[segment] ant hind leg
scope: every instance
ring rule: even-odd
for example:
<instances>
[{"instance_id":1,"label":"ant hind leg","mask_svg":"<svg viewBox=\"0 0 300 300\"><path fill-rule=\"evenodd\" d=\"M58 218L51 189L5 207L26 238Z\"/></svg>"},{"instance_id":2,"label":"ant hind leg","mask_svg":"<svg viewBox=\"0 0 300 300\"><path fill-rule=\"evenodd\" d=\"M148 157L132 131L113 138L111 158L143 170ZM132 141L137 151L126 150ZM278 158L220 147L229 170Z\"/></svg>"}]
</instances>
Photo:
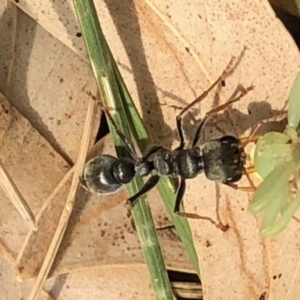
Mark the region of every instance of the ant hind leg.
<instances>
[{"instance_id":1,"label":"ant hind leg","mask_svg":"<svg viewBox=\"0 0 300 300\"><path fill-rule=\"evenodd\" d=\"M177 194L175 204L174 210L174 214L179 215L177 216L193 219L199 219L208 221L212 224L217 228L222 230L224 232L228 230L229 229L229 225L227 223L226 225L222 224L220 220L217 222L212 219L209 217L201 216L195 213L192 213L180 212L180 205L186 188L186 184L184 179L183 179L180 184Z\"/></svg>"},{"instance_id":2,"label":"ant hind leg","mask_svg":"<svg viewBox=\"0 0 300 300\"><path fill-rule=\"evenodd\" d=\"M224 79L232 70L236 57L232 57L229 62L225 69L224 69L222 73L211 86L198 97L188 105L180 112L179 116L181 116L193 106L197 103L199 103L204 99L205 99L210 91L220 83L224 80Z\"/></svg>"},{"instance_id":3,"label":"ant hind leg","mask_svg":"<svg viewBox=\"0 0 300 300\"><path fill-rule=\"evenodd\" d=\"M125 202L125 207L130 208L135 204L139 197L143 196L145 194L155 187L159 180L159 176L157 175L153 175L155 176L151 176L141 189L141 190L131 197L127 199L126 204Z\"/></svg>"}]
</instances>

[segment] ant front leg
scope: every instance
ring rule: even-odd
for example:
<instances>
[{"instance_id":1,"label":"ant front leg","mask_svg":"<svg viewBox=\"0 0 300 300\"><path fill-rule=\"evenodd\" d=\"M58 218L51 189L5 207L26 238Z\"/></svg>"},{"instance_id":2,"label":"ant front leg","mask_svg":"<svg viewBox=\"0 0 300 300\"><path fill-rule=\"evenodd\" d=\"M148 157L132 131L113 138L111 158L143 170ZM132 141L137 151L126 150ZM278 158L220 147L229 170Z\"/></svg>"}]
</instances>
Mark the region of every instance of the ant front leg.
<instances>
[{"instance_id":1,"label":"ant front leg","mask_svg":"<svg viewBox=\"0 0 300 300\"><path fill-rule=\"evenodd\" d=\"M238 190L246 192L255 192L256 190L256 188L252 180L249 175L250 174L255 172L255 168L254 167L250 167L248 168L244 168L244 173L246 176L249 183L249 186L243 187L241 187L234 183L230 182L224 182L222 183L236 190Z\"/></svg>"},{"instance_id":2,"label":"ant front leg","mask_svg":"<svg viewBox=\"0 0 300 300\"><path fill-rule=\"evenodd\" d=\"M200 123L200 124L197 129L193 140L193 147L199 142L201 135L201 131L205 123L214 115L222 111L224 111L228 109L232 104L238 101L243 97L250 91L255 87L251 86L250 86L242 91L240 95L236 98L225 103L207 112L204 118Z\"/></svg>"},{"instance_id":3,"label":"ant front leg","mask_svg":"<svg viewBox=\"0 0 300 300\"><path fill-rule=\"evenodd\" d=\"M239 96L234 99L227 102L223 104L222 104L206 113L206 116L204 117L210 117L215 114L219 113L219 112L227 110L233 103L237 102L242 98L250 91L254 89L254 86L252 85L242 90Z\"/></svg>"},{"instance_id":4,"label":"ant front leg","mask_svg":"<svg viewBox=\"0 0 300 300\"><path fill-rule=\"evenodd\" d=\"M183 148L185 144L184 139L182 128L182 115L186 112L193 106L197 103L199 103L206 98L209 92L216 86L223 81L226 76L232 71L233 65L236 58L232 57L225 69L216 81L205 91L197 98L184 108L176 118L178 133L180 140L180 146L176 150L184 149ZM251 90L255 87L251 86L242 90L240 95L236 98L227 102L208 112L203 119L198 127L193 140L193 147L197 144L200 139L202 129L204 125L208 120L212 116L220 111L224 111L230 107L234 103L238 101L243 97Z\"/></svg>"},{"instance_id":5,"label":"ant front leg","mask_svg":"<svg viewBox=\"0 0 300 300\"><path fill-rule=\"evenodd\" d=\"M199 103L204 99L205 99L210 91L224 80L224 79L232 70L234 62L237 59L234 57L232 57L229 62L228 64L222 73L212 85L198 97L193 101L186 107L180 112L179 116L181 116L193 106L197 103Z\"/></svg>"},{"instance_id":6,"label":"ant front leg","mask_svg":"<svg viewBox=\"0 0 300 300\"><path fill-rule=\"evenodd\" d=\"M251 133L248 137L244 137L239 139L240 146L241 148L245 148L249 143L256 143L261 136L260 135L256 135L253 133Z\"/></svg>"},{"instance_id":7,"label":"ant front leg","mask_svg":"<svg viewBox=\"0 0 300 300\"><path fill-rule=\"evenodd\" d=\"M217 228L222 230L224 232L228 230L229 229L229 225L225 224L227 225L222 224L220 220L217 222L212 219L209 217L201 216L197 214L193 213L180 212L180 204L181 204L186 187L186 183L185 179L182 179L179 187L178 190L175 202L174 213L175 214L181 217L184 217L194 219L199 219L208 221L212 224Z\"/></svg>"},{"instance_id":8,"label":"ant front leg","mask_svg":"<svg viewBox=\"0 0 300 300\"><path fill-rule=\"evenodd\" d=\"M287 112L281 112L276 115L266 119L258 121L254 126L251 131L248 137L246 137L239 139L241 147L243 147L244 148L247 144L252 142L255 143L256 143L261 136L262 135L257 135L256 133L260 127L264 124L266 124L273 121L280 121L286 117L287 116Z\"/></svg>"},{"instance_id":9,"label":"ant front leg","mask_svg":"<svg viewBox=\"0 0 300 300\"><path fill-rule=\"evenodd\" d=\"M146 149L146 151L143 157L142 158L143 162L144 161L148 160L150 156L156 153L161 149L163 148L162 146L154 145L150 145L148 149Z\"/></svg>"},{"instance_id":10,"label":"ant front leg","mask_svg":"<svg viewBox=\"0 0 300 300\"><path fill-rule=\"evenodd\" d=\"M185 140L183 130L182 123L182 119L181 115L178 115L176 118L176 125L179 138L180 142L180 145L175 149L173 150L175 151L179 150L183 150L185 145Z\"/></svg>"}]
</instances>

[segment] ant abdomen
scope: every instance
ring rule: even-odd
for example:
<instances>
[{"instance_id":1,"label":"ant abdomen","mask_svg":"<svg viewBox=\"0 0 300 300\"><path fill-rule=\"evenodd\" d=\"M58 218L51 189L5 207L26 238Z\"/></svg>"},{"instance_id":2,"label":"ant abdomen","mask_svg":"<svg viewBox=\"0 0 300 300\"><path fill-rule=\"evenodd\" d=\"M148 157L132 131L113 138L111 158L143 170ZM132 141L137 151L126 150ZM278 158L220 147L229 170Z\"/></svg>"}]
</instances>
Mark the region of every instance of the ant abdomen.
<instances>
[{"instance_id":1,"label":"ant abdomen","mask_svg":"<svg viewBox=\"0 0 300 300\"><path fill-rule=\"evenodd\" d=\"M136 174L135 168L135 164L131 160L124 158L119 158L114 161L112 165L112 174L115 181L117 183L125 184L131 182Z\"/></svg>"},{"instance_id":2,"label":"ant abdomen","mask_svg":"<svg viewBox=\"0 0 300 300\"><path fill-rule=\"evenodd\" d=\"M80 178L80 182L83 187L90 192L98 194L109 194L113 193L117 191L122 187L122 183L120 182L119 178L117 179L113 171L118 167L118 159L112 156L108 155L102 155L93 158L86 163L83 170L82 174ZM115 168L113 166L116 164Z\"/></svg>"}]
</instances>

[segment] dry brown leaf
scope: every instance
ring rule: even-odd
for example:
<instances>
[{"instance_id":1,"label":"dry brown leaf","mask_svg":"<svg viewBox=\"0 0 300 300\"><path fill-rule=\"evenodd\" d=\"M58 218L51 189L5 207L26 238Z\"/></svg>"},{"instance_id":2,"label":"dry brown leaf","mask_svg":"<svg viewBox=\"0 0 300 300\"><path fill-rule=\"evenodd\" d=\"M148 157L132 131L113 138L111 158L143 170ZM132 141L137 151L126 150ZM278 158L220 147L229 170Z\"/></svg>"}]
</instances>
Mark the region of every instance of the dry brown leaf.
<instances>
[{"instance_id":1,"label":"dry brown leaf","mask_svg":"<svg viewBox=\"0 0 300 300\"><path fill-rule=\"evenodd\" d=\"M29 17L23 13L14 5L10 4L5 7L5 0L0 5L3 10L0 26L2 43L0 62L4 69L0 74L0 89L14 106L18 109L23 116L29 119L31 123L69 163L76 161L78 154L78 147L81 138L89 96L82 90L85 85L87 90L91 89L95 91L94 79L89 63L82 59L41 27ZM96 134L98 125L94 127L93 138Z\"/></svg>"},{"instance_id":2,"label":"dry brown leaf","mask_svg":"<svg viewBox=\"0 0 300 300\"><path fill-rule=\"evenodd\" d=\"M39 230L37 233L33 231L29 232L18 255L16 263L16 276L19 281L22 281L27 279L36 277L41 267L59 221L63 209L65 205L65 200L69 193L73 170L70 170L63 179L44 204L37 217ZM77 198L84 202L88 202L88 197L82 193L79 193ZM82 207L80 206L77 199L76 204L81 212ZM75 216L75 220L70 222L74 226L74 222L78 221ZM61 252L64 252L64 243L63 243ZM74 208L77 215L77 207ZM65 239L70 240L66 236Z\"/></svg>"},{"instance_id":3,"label":"dry brown leaf","mask_svg":"<svg viewBox=\"0 0 300 300\"><path fill-rule=\"evenodd\" d=\"M38 133L30 124L27 120L22 117L6 100L2 94L0 94L0 112L1 116L0 121L0 142L1 148L0 157L8 172L23 196L34 213L36 213L55 187L63 177L65 172L69 169L67 164ZM22 240L28 229L24 226L24 222L5 194L0 188L0 200L1 204L0 219L0 234L3 240L10 249L15 253L19 250Z\"/></svg>"},{"instance_id":4,"label":"dry brown leaf","mask_svg":"<svg viewBox=\"0 0 300 300\"><path fill-rule=\"evenodd\" d=\"M12 279L14 276L14 269L11 261L6 260L1 254L0 259L1 270L0 275L0 290L1 288L0 300L10 300L23 299L23 295L27 295L30 290L31 284L30 282L25 282L19 283L21 282L13 281ZM43 291L40 296L39 300L53 300L53 299L49 294L44 291Z\"/></svg>"},{"instance_id":5,"label":"dry brown leaf","mask_svg":"<svg viewBox=\"0 0 300 300\"><path fill-rule=\"evenodd\" d=\"M206 138L220 135L223 131L228 134L245 135L257 120L271 115L273 111L281 108L288 95L294 77L300 66L299 54L294 42L274 14L266 0L225 0L203 1L184 3L180 1L111 1L107 4L99 0L96 3L101 22L113 53L120 66L122 73L149 130L155 141L168 146L177 145L174 115L179 112L178 108L185 105L207 88L212 81L219 76L233 54L238 56L246 46L246 51L235 71L226 81L226 87L222 89L221 102L230 97L239 83L246 87L254 83L255 90L221 117L216 118L218 127L206 131ZM189 181L187 193L184 199L186 211L196 211L200 214L215 217L215 200L219 198L221 218L232 227L227 233L223 233L203 221L191 221L195 244L199 257L205 299L258 299L264 292L269 299L297 299L300 287L298 283L300 274L297 270L299 263L299 224L292 222L284 233L272 241L263 241L259 235L259 221L246 211L250 195L223 187L219 187L199 175L199 178ZM85 52L82 40L76 37L78 30L76 18L70 1L43 2L43 8L34 1L20 1L19 6L26 11L52 34L76 52L85 57ZM201 105L201 112L205 112L218 103L213 93ZM187 130L187 134L190 138L193 134Z\"/></svg>"},{"instance_id":6,"label":"dry brown leaf","mask_svg":"<svg viewBox=\"0 0 300 300\"><path fill-rule=\"evenodd\" d=\"M22 195L15 184L6 170L4 165L3 164L0 159L0 185L1 187L20 214L25 223L28 228L36 231L37 229L34 215L31 210L26 200Z\"/></svg>"},{"instance_id":7,"label":"dry brown leaf","mask_svg":"<svg viewBox=\"0 0 300 300\"><path fill-rule=\"evenodd\" d=\"M74 170L70 170L48 198L37 215L37 219L38 231L30 231L27 235L19 252L16 262L16 277L18 281L36 277L44 259L58 224L63 209L65 205L68 194L70 190L72 176Z\"/></svg>"},{"instance_id":8,"label":"dry brown leaf","mask_svg":"<svg viewBox=\"0 0 300 300\"><path fill-rule=\"evenodd\" d=\"M115 299L130 300L137 299L150 300L155 299L151 285L147 269L145 265L137 264L138 265L124 266L107 266L79 269L70 273L66 276L62 275L57 278L49 279L46 283L45 288L53 295L54 299L66 300L73 299L87 299L91 300L106 299Z\"/></svg>"},{"instance_id":9,"label":"dry brown leaf","mask_svg":"<svg viewBox=\"0 0 300 300\"><path fill-rule=\"evenodd\" d=\"M74 173L71 184L70 190L63 209L56 229L48 249L44 260L28 297L28 300L37 300L43 288L45 282L48 277L64 236L75 204L76 196L77 191L80 184L79 178L83 169L88 151L90 147L90 143L92 139L93 127L96 116L97 110L97 103L91 100L88 104L84 126L79 148L78 157L76 163L74 167Z\"/></svg>"}]
</instances>

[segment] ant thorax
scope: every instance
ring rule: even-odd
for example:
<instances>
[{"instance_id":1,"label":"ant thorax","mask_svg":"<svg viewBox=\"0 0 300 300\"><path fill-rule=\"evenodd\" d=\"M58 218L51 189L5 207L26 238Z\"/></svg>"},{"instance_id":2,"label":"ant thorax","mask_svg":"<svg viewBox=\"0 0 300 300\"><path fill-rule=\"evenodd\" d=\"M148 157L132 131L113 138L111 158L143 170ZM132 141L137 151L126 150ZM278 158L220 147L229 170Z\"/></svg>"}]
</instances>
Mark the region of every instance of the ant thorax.
<instances>
[{"instance_id":1,"label":"ant thorax","mask_svg":"<svg viewBox=\"0 0 300 300\"><path fill-rule=\"evenodd\" d=\"M153 170L153 162L146 160L141 159L139 162L136 162L134 167L135 173L143 177L148 176Z\"/></svg>"},{"instance_id":2,"label":"ant thorax","mask_svg":"<svg viewBox=\"0 0 300 300\"><path fill-rule=\"evenodd\" d=\"M180 150L176 150L172 151L165 148L163 148L158 151L153 159L154 168L159 176L164 176L175 177L180 176L186 179L195 177L202 172L204 167L202 158L200 150L198 147L188 149Z\"/></svg>"},{"instance_id":3,"label":"ant thorax","mask_svg":"<svg viewBox=\"0 0 300 300\"><path fill-rule=\"evenodd\" d=\"M204 165L204 169L206 177L211 180L226 183L230 183L238 181L242 177L243 173L243 169L244 159L243 151L240 147L238 139L232 136L225 136L221 138L209 141L203 144L202 151Z\"/></svg>"}]
</instances>

